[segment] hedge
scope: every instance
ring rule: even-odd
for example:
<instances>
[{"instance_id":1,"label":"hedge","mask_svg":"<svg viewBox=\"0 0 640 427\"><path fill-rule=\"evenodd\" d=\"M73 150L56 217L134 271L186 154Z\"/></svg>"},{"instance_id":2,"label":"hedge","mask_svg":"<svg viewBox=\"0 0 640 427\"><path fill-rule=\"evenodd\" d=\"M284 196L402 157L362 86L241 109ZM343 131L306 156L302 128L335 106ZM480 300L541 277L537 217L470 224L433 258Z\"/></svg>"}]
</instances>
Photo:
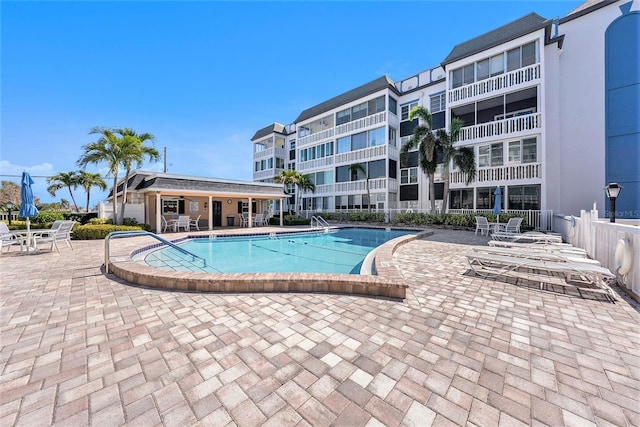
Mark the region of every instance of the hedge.
<instances>
[{"instance_id":1,"label":"hedge","mask_svg":"<svg viewBox=\"0 0 640 427\"><path fill-rule=\"evenodd\" d=\"M400 213L395 216L395 223L419 226L430 225L440 225L465 228L476 228L475 216L483 216L487 218L489 222L496 222L498 217L494 214L475 214L471 213L465 214L458 214L448 213L440 214L418 213ZM522 226L526 226L526 219L521 215L505 213L500 215L500 221L506 223L510 218L517 217L522 217L523 221Z\"/></svg>"},{"instance_id":2,"label":"hedge","mask_svg":"<svg viewBox=\"0 0 640 427\"><path fill-rule=\"evenodd\" d=\"M84 225L76 224L73 229L73 239L87 240L104 239L110 233L116 231L129 231L142 230L149 226L146 224L140 224L136 226L115 225L107 224L96 224L98 225L90 224Z\"/></svg>"},{"instance_id":3,"label":"hedge","mask_svg":"<svg viewBox=\"0 0 640 427\"><path fill-rule=\"evenodd\" d=\"M298 216L288 215L283 216L283 226L310 225L310 219ZM272 217L268 220L270 225L275 225L280 226L280 220L279 216L277 217Z\"/></svg>"}]
</instances>

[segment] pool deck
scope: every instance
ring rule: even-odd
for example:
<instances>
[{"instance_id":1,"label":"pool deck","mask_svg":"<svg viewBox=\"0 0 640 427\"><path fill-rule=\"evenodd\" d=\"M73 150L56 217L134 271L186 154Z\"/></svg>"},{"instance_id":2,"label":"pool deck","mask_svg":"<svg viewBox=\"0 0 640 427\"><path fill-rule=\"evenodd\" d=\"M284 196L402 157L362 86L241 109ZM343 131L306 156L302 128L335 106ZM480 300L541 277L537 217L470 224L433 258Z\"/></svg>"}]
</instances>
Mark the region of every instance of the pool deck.
<instances>
[{"instance_id":1,"label":"pool deck","mask_svg":"<svg viewBox=\"0 0 640 427\"><path fill-rule=\"evenodd\" d=\"M589 299L473 276L464 255L470 245L487 243L487 239L468 231L435 229L433 235L403 244L393 255L393 263L408 287L405 301L335 294L275 293L220 294L157 290L132 285L100 270L104 260L104 241L73 241L74 251L61 247L61 254L46 252L22 256L15 249L0 256L0 426L88 425L319 426L417 426L442 425L499 426L552 425L583 426L640 426L640 307L615 287L616 304L600 298ZM130 240L115 247L114 256L123 256L138 242Z\"/></svg>"}]
</instances>

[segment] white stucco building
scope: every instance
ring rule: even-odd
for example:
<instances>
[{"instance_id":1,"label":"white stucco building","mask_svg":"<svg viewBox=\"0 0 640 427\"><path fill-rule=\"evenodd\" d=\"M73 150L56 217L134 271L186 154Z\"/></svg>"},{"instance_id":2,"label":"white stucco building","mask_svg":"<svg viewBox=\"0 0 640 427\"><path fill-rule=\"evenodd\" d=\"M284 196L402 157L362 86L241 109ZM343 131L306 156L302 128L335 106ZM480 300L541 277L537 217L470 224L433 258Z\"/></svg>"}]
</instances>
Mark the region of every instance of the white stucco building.
<instances>
[{"instance_id":1,"label":"white stucco building","mask_svg":"<svg viewBox=\"0 0 640 427\"><path fill-rule=\"evenodd\" d=\"M609 215L603 187L615 181L624 187L616 205L618 218L640 218L640 0L587 2L560 20L548 20L533 13L456 46L441 63L395 83L386 75L301 112L292 124L286 126L275 123L260 130L253 136L254 181L271 182L282 169L294 169L311 176L317 190L302 194L302 210L327 211L369 208L386 212L429 209L429 182L418 164L417 152L410 153L406 161L400 162L400 147L411 137L418 120L407 121L410 108L420 104L432 113L434 129L447 128L454 117L465 122L457 146L470 146L475 152L476 175L469 185L463 173L451 167L449 206L443 207L443 177L441 167L434 177L436 206L450 211L492 209L496 187L502 190L502 209L512 211L560 212L571 216L596 204ZM533 225L543 228L544 214ZM365 172L355 170L353 164L360 164Z\"/></svg>"}]
</instances>

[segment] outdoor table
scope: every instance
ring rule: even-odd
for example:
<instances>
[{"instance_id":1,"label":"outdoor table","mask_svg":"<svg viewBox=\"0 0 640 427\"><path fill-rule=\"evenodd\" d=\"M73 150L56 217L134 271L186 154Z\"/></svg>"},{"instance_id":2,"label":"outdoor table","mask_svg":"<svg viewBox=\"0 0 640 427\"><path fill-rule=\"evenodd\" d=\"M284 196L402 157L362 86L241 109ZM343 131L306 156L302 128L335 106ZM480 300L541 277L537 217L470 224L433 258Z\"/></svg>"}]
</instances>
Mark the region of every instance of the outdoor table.
<instances>
[{"instance_id":1,"label":"outdoor table","mask_svg":"<svg viewBox=\"0 0 640 427\"><path fill-rule=\"evenodd\" d=\"M16 237L16 239L20 241L21 252L23 253L33 252L37 251L37 245L36 238L45 236L54 235L57 230L47 229L32 229L28 230L12 230L11 234Z\"/></svg>"},{"instance_id":2,"label":"outdoor table","mask_svg":"<svg viewBox=\"0 0 640 427\"><path fill-rule=\"evenodd\" d=\"M498 232L506 230L506 227L507 223L493 222L489 222L489 226L492 228L493 232Z\"/></svg>"}]
</instances>

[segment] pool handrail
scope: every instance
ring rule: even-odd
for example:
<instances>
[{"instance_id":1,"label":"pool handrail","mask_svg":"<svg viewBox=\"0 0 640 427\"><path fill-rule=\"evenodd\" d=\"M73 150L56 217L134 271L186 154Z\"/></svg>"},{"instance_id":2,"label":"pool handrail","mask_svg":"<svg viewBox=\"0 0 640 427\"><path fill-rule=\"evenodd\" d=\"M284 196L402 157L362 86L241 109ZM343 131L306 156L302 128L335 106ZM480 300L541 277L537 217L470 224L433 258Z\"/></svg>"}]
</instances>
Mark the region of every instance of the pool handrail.
<instances>
[{"instance_id":1,"label":"pool handrail","mask_svg":"<svg viewBox=\"0 0 640 427\"><path fill-rule=\"evenodd\" d=\"M141 236L147 236L152 237L164 244L186 255L192 256L193 258L197 258L203 261L204 267L206 267L206 261L204 258L194 254L175 244L161 237L154 233L143 230L135 230L133 231L118 231L110 232L105 238L105 273L109 275L109 257L110 259L109 243L112 238L119 238Z\"/></svg>"},{"instance_id":2,"label":"pool handrail","mask_svg":"<svg viewBox=\"0 0 640 427\"><path fill-rule=\"evenodd\" d=\"M311 218L310 225L313 226L315 220L317 228L318 227L323 227L327 228L330 227L326 220L321 216L319 215L315 216L312 216Z\"/></svg>"}]
</instances>

